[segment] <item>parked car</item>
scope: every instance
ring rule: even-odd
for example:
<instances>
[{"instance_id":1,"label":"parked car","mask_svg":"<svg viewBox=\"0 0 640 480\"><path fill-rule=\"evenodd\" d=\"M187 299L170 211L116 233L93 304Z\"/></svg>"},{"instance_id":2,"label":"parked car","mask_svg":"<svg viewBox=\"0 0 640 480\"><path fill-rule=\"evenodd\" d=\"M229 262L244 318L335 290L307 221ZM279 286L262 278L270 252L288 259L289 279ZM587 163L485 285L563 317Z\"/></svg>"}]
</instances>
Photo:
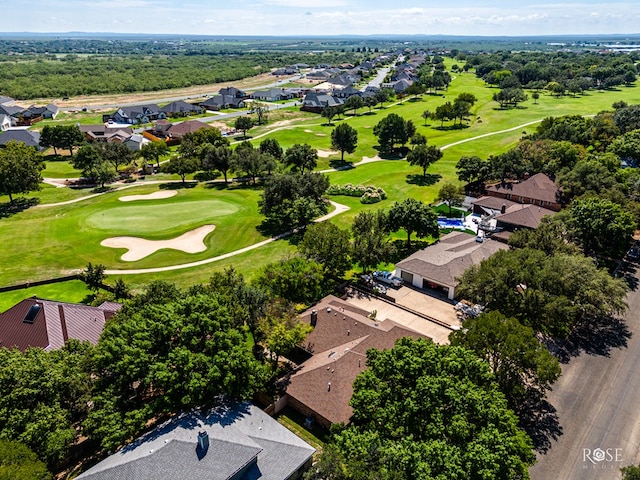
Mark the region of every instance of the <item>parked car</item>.
<instances>
[{"instance_id":1,"label":"parked car","mask_svg":"<svg viewBox=\"0 0 640 480\"><path fill-rule=\"evenodd\" d=\"M391 272L387 271L377 271L373 273L374 278L379 281L394 287L398 287L402 285L403 281L400 277L394 276Z\"/></svg>"},{"instance_id":2,"label":"parked car","mask_svg":"<svg viewBox=\"0 0 640 480\"><path fill-rule=\"evenodd\" d=\"M640 247L634 246L628 251L627 255L629 259L634 260L638 260L640 257Z\"/></svg>"}]
</instances>

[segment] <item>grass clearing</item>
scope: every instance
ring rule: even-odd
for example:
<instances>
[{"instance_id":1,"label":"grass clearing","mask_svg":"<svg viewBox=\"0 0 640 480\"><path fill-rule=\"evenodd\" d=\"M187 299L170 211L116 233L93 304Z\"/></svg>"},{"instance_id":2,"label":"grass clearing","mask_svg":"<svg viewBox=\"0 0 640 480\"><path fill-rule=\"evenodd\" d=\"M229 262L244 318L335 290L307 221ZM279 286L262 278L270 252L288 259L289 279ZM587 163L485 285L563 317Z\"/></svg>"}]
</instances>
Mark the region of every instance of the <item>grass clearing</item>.
<instances>
[{"instance_id":1,"label":"grass clearing","mask_svg":"<svg viewBox=\"0 0 640 480\"><path fill-rule=\"evenodd\" d=\"M87 301L92 298L92 292L88 290L86 284L78 279L69 281L39 286L18 290L0 293L0 312L4 312L9 308L26 298L30 298L36 296L39 298L74 303L82 303Z\"/></svg>"}]
</instances>

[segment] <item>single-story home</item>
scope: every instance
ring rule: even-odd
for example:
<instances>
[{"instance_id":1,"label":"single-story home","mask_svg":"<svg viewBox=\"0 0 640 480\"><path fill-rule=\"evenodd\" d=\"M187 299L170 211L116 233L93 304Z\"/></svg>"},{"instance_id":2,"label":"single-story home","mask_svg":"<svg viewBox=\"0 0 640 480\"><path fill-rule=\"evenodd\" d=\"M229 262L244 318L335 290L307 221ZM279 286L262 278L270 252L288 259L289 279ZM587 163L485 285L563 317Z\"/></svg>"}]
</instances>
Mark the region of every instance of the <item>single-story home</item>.
<instances>
[{"instance_id":1,"label":"single-story home","mask_svg":"<svg viewBox=\"0 0 640 480\"><path fill-rule=\"evenodd\" d=\"M28 146L30 146L40 151L45 150L39 145L40 137L40 133L35 131L28 130L22 129L17 130L8 130L3 132L0 136L0 147L4 146L11 141L21 142Z\"/></svg>"},{"instance_id":2,"label":"single-story home","mask_svg":"<svg viewBox=\"0 0 640 480\"><path fill-rule=\"evenodd\" d=\"M117 123L132 124L147 123L159 119L166 118L166 114L155 104L148 104L146 105L142 105L125 107L121 107L110 117Z\"/></svg>"},{"instance_id":3,"label":"single-story home","mask_svg":"<svg viewBox=\"0 0 640 480\"><path fill-rule=\"evenodd\" d=\"M219 90L218 94L222 96L228 96L243 99L248 98L248 93L239 89L235 87L224 87Z\"/></svg>"},{"instance_id":4,"label":"single-story home","mask_svg":"<svg viewBox=\"0 0 640 480\"><path fill-rule=\"evenodd\" d=\"M195 412L181 414L160 425L78 476L77 480L163 480L183 479L193 480L297 480L311 464L315 449L254 405L247 403L240 403L221 406L208 412Z\"/></svg>"},{"instance_id":5,"label":"single-story home","mask_svg":"<svg viewBox=\"0 0 640 480\"><path fill-rule=\"evenodd\" d=\"M478 264L498 251L509 248L505 244L485 237L482 242L476 237L463 232L452 232L442 237L438 242L419 251L396 264L396 275L401 277L407 283L419 288L435 288L443 290L451 301L455 296L455 290L458 284L458 279L470 266Z\"/></svg>"},{"instance_id":6,"label":"single-story home","mask_svg":"<svg viewBox=\"0 0 640 480\"><path fill-rule=\"evenodd\" d=\"M492 185L486 187L487 195L513 201L519 203L523 203L534 204L550 210L557 211L561 210L560 195L560 190L548 176L542 173L538 173L519 182L505 182Z\"/></svg>"},{"instance_id":7,"label":"single-story home","mask_svg":"<svg viewBox=\"0 0 640 480\"><path fill-rule=\"evenodd\" d=\"M108 124L96 124L94 125L79 125L78 127L85 137L88 142L103 141L110 143L122 143L134 133L132 127L115 125L112 126Z\"/></svg>"},{"instance_id":8,"label":"single-story home","mask_svg":"<svg viewBox=\"0 0 640 480\"><path fill-rule=\"evenodd\" d=\"M382 350L392 348L399 339L404 337L427 338L422 334L396 323L389 319L379 320L371 320L369 312L354 306L334 296L330 295L302 314L301 321L311 325L313 329L307 336L302 348L308 358L290 375L281 382L286 386L286 392L278 404L280 409L287 405L328 429L333 424L349 424L354 409L349 405L353 391L353 383L357 375L366 369L366 351L372 348Z\"/></svg>"},{"instance_id":9,"label":"single-story home","mask_svg":"<svg viewBox=\"0 0 640 480\"><path fill-rule=\"evenodd\" d=\"M59 112L59 108L51 103L45 106L39 106L33 105L29 106L26 110L30 112L35 116L40 116L46 119L55 119Z\"/></svg>"},{"instance_id":10,"label":"single-story home","mask_svg":"<svg viewBox=\"0 0 640 480\"><path fill-rule=\"evenodd\" d=\"M204 108L200 106L191 104L182 100L178 100L170 103L160 109L168 116L186 116L194 114L200 114L205 112Z\"/></svg>"},{"instance_id":11,"label":"single-story home","mask_svg":"<svg viewBox=\"0 0 640 480\"><path fill-rule=\"evenodd\" d=\"M285 89L273 88L273 89L251 92L250 98L257 100L266 101L273 101L290 100L294 98L294 95L290 92L285 91Z\"/></svg>"},{"instance_id":12,"label":"single-story home","mask_svg":"<svg viewBox=\"0 0 640 480\"><path fill-rule=\"evenodd\" d=\"M202 101L199 105L207 110L211 110L216 111L223 109L232 108L245 108L245 103L243 99L244 98L227 95L217 95L209 98L203 102Z\"/></svg>"},{"instance_id":13,"label":"single-story home","mask_svg":"<svg viewBox=\"0 0 640 480\"><path fill-rule=\"evenodd\" d=\"M98 307L40 299L33 297L22 301L0 314L0 346L8 348L15 347L22 351L30 347L39 347L48 351L58 349L64 346L68 339L73 338L97 344L105 323L123 306L117 303L105 302Z\"/></svg>"},{"instance_id":14,"label":"single-story home","mask_svg":"<svg viewBox=\"0 0 640 480\"><path fill-rule=\"evenodd\" d=\"M507 242L512 232L521 228L534 229L538 227L543 217L548 216L554 216L557 212L531 204L519 204L509 207L505 212L495 216L497 233L492 234L492 238L502 241Z\"/></svg>"},{"instance_id":15,"label":"single-story home","mask_svg":"<svg viewBox=\"0 0 640 480\"><path fill-rule=\"evenodd\" d=\"M315 92L308 92L303 99L301 110L316 113L321 113L324 108L328 106L340 106L345 102L340 98L327 94Z\"/></svg>"},{"instance_id":16,"label":"single-story home","mask_svg":"<svg viewBox=\"0 0 640 480\"><path fill-rule=\"evenodd\" d=\"M352 86L349 86L343 89L334 91L334 96L346 99L352 96L357 95L363 97L363 92L357 89Z\"/></svg>"}]
</instances>

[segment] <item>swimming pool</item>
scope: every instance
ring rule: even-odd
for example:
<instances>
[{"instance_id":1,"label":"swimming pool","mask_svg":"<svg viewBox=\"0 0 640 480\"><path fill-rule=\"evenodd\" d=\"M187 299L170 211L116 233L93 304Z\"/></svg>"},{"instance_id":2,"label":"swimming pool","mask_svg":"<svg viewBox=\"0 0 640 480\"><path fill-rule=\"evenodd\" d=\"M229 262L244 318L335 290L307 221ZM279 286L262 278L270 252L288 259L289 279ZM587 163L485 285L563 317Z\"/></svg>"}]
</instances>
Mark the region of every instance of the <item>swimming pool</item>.
<instances>
[{"instance_id":1,"label":"swimming pool","mask_svg":"<svg viewBox=\"0 0 640 480\"><path fill-rule=\"evenodd\" d=\"M443 229L448 228L465 230L464 223L461 219L455 219L443 217L439 217L437 220L439 227Z\"/></svg>"}]
</instances>

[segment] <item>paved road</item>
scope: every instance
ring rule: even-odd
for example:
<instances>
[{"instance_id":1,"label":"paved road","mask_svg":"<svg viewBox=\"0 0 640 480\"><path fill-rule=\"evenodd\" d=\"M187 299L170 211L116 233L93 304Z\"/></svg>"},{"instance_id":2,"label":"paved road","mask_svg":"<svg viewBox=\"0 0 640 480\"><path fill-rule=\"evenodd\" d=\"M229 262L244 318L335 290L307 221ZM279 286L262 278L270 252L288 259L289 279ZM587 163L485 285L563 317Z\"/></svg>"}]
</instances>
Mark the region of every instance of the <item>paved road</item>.
<instances>
[{"instance_id":1,"label":"paved road","mask_svg":"<svg viewBox=\"0 0 640 480\"><path fill-rule=\"evenodd\" d=\"M640 462L640 376L638 372L640 365L640 289L629 293L627 299L629 306L625 319L632 335L626 348L614 349L609 357L582 354L563 367L562 375L549 396L550 402L556 407L563 433L545 455L539 455L538 462L531 470L531 479L536 480L599 480L620 479L619 467ZM604 460L597 462L598 456L589 453L600 448L604 454ZM637 280L640 276L636 271L633 275Z\"/></svg>"}]
</instances>

